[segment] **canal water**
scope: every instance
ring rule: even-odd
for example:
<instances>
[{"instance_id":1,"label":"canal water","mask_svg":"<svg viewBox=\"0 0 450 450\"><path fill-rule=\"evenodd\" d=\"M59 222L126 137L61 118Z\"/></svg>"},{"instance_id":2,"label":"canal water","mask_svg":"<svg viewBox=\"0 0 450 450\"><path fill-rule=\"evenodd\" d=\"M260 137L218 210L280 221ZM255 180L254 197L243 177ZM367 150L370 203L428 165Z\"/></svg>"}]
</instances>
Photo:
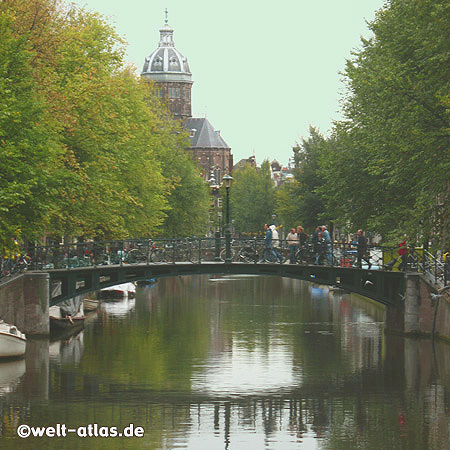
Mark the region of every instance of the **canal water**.
<instances>
[{"instance_id":1,"label":"canal water","mask_svg":"<svg viewBox=\"0 0 450 450\"><path fill-rule=\"evenodd\" d=\"M0 449L233 449L403 449L407 450L448 449L450 424L450 345L389 335L383 329L383 309L375 303L342 292L296 280L273 277L186 277L160 279L156 284L138 290L136 298L102 303L98 313L80 334L60 340L28 340L25 360L0 363ZM46 433L46 437L18 438L18 433ZM103 437L121 433L122 437Z\"/></svg>"}]
</instances>

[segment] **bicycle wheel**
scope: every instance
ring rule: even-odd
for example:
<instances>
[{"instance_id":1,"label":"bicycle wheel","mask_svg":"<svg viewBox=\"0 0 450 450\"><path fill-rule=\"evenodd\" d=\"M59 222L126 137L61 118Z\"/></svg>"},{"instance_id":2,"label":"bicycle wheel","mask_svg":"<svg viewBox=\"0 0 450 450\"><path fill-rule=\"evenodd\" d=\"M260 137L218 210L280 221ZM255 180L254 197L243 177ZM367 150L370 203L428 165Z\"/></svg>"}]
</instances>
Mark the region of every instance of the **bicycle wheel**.
<instances>
[{"instance_id":1,"label":"bicycle wheel","mask_svg":"<svg viewBox=\"0 0 450 450\"><path fill-rule=\"evenodd\" d=\"M177 245L176 250L176 261L181 262L189 262L190 254L190 249L188 244L184 243L181 243Z\"/></svg>"},{"instance_id":2,"label":"bicycle wheel","mask_svg":"<svg viewBox=\"0 0 450 450\"><path fill-rule=\"evenodd\" d=\"M150 262L157 263L167 262L166 261L166 253L164 249L160 248L156 248L152 250L150 256Z\"/></svg>"},{"instance_id":3,"label":"bicycle wheel","mask_svg":"<svg viewBox=\"0 0 450 450\"><path fill-rule=\"evenodd\" d=\"M257 260L257 256L254 249L254 248L246 246L246 247L241 248L238 253L237 260L244 263L251 263L255 262L255 256Z\"/></svg>"},{"instance_id":4,"label":"bicycle wheel","mask_svg":"<svg viewBox=\"0 0 450 450\"><path fill-rule=\"evenodd\" d=\"M138 249L132 249L127 253L126 260L129 264L137 264L142 263L147 261L147 258L145 254L142 250Z\"/></svg>"},{"instance_id":5,"label":"bicycle wheel","mask_svg":"<svg viewBox=\"0 0 450 450\"><path fill-rule=\"evenodd\" d=\"M226 248L222 249L219 256L222 262L223 260L223 263L226 259ZM231 260L233 261L235 257L235 251L233 249L229 249L231 250Z\"/></svg>"},{"instance_id":6,"label":"bicycle wheel","mask_svg":"<svg viewBox=\"0 0 450 450\"><path fill-rule=\"evenodd\" d=\"M199 261L199 250L198 246L194 245L196 246L192 246L189 248L188 257L188 261L192 263L197 264Z\"/></svg>"}]
</instances>

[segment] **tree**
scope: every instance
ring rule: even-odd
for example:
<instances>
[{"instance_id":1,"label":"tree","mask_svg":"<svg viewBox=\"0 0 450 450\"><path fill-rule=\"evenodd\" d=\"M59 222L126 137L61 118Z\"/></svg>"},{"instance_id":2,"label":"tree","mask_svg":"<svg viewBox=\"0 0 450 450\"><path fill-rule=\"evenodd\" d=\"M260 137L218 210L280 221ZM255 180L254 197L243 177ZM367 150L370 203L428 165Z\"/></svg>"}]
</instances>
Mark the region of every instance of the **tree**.
<instances>
[{"instance_id":1,"label":"tree","mask_svg":"<svg viewBox=\"0 0 450 450\"><path fill-rule=\"evenodd\" d=\"M53 138L52 129L46 113L46 103L37 94L36 81L33 76L32 55L26 37L14 35L10 29L15 16L7 12L0 14L0 61L0 178L0 209L2 217L0 224L0 248L5 249L11 245L13 236L19 239L36 237L41 233L46 223L46 216L51 208L55 189L55 181L61 168L60 151Z\"/></svg>"},{"instance_id":2,"label":"tree","mask_svg":"<svg viewBox=\"0 0 450 450\"><path fill-rule=\"evenodd\" d=\"M275 211L280 222L288 229L295 227L303 223L302 213L300 206L301 188L298 182L294 180L293 182L287 182L283 184L275 189L275 200L276 206Z\"/></svg>"},{"instance_id":3,"label":"tree","mask_svg":"<svg viewBox=\"0 0 450 450\"><path fill-rule=\"evenodd\" d=\"M1 174L6 186L0 193L0 206L8 215L8 222L4 223L4 236L33 240L45 234L64 235L108 239L144 236L177 230L181 233L200 232L207 219L207 191L186 151L187 139L164 105L156 97L151 87L136 76L133 69L123 65L124 44L113 28L100 16L56 0L6 0L0 3L0 15L4 38L0 46L2 57L0 88L3 95L4 114L0 119L0 136L3 140L1 150L13 164L1 167Z\"/></svg>"},{"instance_id":4,"label":"tree","mask_svg":"<svg viewBox=\"0 0 450 450\"><path fill-rule=\"evenodd\" d=\"M293 149L295 166L294 174L295 180L293 185L288 185L277 192L277 214L291 225L300 224L309 230L313 230L319 222L325 220L323 199L319 191L319 189L324 182L319 172L319 165L320 159L327 150L327 141L315 128L310 127L310 136L306 139L302 139L301 143L296 145Z\"/></svg>"},{"instance_id":5,"label":"tree","mask_svg":"<svg viewBox=\"0 0 450 450\"><path fill-rule=\"evenodd\" d=\"M262 230L264 223L270 223L275 206L274 188L274 184L271 178L269 161L265 160L259 169L254 168L248 165L243 169L235 171L233 175L234 177L233 187L230 191L230 199L231 215L235 222L236 229L241 232L254 233Z\"/></svg>"},{"instance_id":6,"label":"tree","mask_svg":"<svg viewBox=\"0 0 450 450\"><path fill-rule=\"evenodd\" d=\"M431 235L442 240L448 235L448 222L445 217L450 202L448 179L450 164L449 150L450 90L448 37L450 30L450 5L445 1L418 0L414 2L403 0L391 0L377 15L375 20L369 25L374 35L371 39L362 41L362 49L354 53L353 58L347 62L345 73L348 89L344 104L345 120L336 125L334 132L335 145L328 161L323 160L322 175L327 180L322 190L331 211L340 203L339 215L355 223L363 223L385 236L393 238L406 232L413 238L422 239ZM343 215L343 208L347 208L347 213Z\"/></svg>"},{"instance_id":7,"label":"tree","mask_svg":"<svg viewBox=\"0 0 450 450\"><path fill-rule=\"evenodd\" d=\"M168 237L201 235L205 234L208 225L210 201L209 196L209 189L200 174L200 170L195 164L187 150L189 143L186 130L178 122L170 120L168 109L160 118L159 130L165 130L161 135L161 142L156 151L161 164L162 173L169 184L168 201L168 208L162 228L162 234ZM158 101L155 96L153 101Z\"/></svg>"}]
</instances>

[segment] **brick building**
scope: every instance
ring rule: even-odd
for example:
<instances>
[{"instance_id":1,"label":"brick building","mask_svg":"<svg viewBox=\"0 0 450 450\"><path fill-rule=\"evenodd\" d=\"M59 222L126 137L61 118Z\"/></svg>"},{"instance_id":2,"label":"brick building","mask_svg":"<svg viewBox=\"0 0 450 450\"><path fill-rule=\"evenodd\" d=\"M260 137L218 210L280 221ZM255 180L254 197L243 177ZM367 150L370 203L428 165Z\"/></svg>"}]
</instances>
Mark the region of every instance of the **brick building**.
<instances>
[{"instance_id":1,"label":"brick building","mask_svg":"<svg viewBox=\"0 0 450 450\"><path fill-rule=\"evenodd\" d=\"M173 39L173 29L168 25L167 12L164 26L160 30L160 41L158 47L146 58L141 75L145 80L155 83L160 96L166 100L174 117L182 121L189 134L190 146L188 150L192 152L192 157L200 165L205 181L219 185L224 175L231 172L233 167L233 158L231 149L206 118L193 118L191 103L192 76L187 59L175 47Z\"/></svg>"}]
</instances>

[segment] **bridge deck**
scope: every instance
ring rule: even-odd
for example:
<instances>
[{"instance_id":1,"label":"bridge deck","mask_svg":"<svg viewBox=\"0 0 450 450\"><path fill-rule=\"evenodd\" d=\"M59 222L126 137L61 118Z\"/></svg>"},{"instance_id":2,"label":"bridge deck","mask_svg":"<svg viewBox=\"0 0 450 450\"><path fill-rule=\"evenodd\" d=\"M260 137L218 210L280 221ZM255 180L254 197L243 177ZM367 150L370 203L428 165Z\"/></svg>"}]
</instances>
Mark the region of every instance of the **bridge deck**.
<instances>
[{"instance_id":1,"label":"bridge deck","mask_svg":"<svg viewBox=\"0 0 450 450\"><path fill-rule=\"evenodd\" d=\"M208 274L247 274L267 276L279 276L303 280L321 284L336 286L346 290L360 294L386 305L398 306L402 299L405 287L404 273L378 270L370 270L329 266L300 265L265 263L236 263L226 264L222 262L208 262L195 264L188 262L175 262L177 263L109 265L47 270L50 275L51 293L50 306L78 295L89 293L107 287L123 283L161 277Z\"/></svg>"}]
</instances>

